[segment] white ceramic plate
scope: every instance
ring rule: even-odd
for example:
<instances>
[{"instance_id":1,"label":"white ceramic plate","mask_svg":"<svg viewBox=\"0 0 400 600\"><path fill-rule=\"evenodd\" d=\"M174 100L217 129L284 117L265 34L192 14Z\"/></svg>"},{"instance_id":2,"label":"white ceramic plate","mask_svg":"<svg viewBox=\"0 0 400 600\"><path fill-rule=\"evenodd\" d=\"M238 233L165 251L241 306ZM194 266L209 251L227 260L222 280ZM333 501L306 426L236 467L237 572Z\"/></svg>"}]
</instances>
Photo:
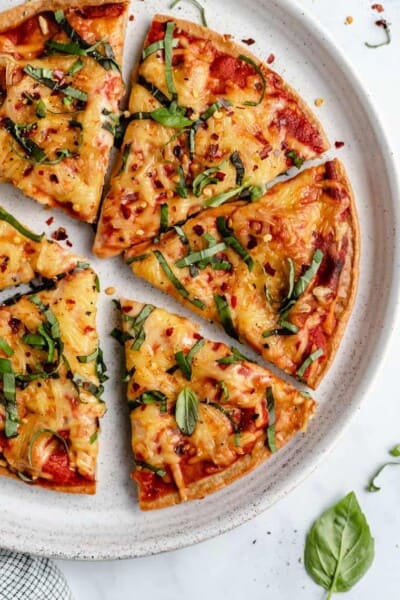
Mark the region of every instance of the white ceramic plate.
<instances>
[{"instance_id":1,"label":"white ceramic plate","mask_svg":"<svg viewBox=\"0 0 400 600\"><path fill-rule=\"evenodd\" d=\"M399 283L394 267L399 251L395 248L398 192L390 151L367 96L341 54L316 23L300 9L294 0L204 0L211 28L234 35L235 40L252 37L257 41L251 49L263 60L272 52L277 56L274 66L311 105L317 96L325 99L324 107L316 110L326 129L331 142L342 139L347 144L341 150L329 152L328 157L339 156L345 163L355 190L362 234L362 255L359 293L352 318L334 364L315 396L319 403L319 410L305 436L300 436L272 459L242 480L204 500L155 512L141 513L138 508L135 487L128 476L132 468L129 438L130 434L123 386L119 383L123 360L122 352L107 335L114 325L115 315L109 297L100 295L99 324L110 376L105 396L109 410L102 423L98 476L98 492L94 498L57 494L5 479L0 481L0 546L22 551L65 558L109 559L140 556L176 548L206 539L236 526L266 509L290 490L312 470L338 438L365 394L378 367L393 326L394 309ZM90 250L93 234L90 227L73 221L58 211L46 211L7 185L0 185L1 203L23 221L37 230L49 233L60 226L66 227L75 251L87 256L98 271L103 289L113 285L121 295L153 303L195 318L167 297L134 278L120 259L101 261L93 257ZM147 27L154 12L168 12L167 0L132 1L135 18L128 26L125 56L126 78L137 57ZM229 342L220 330L201 321L204 335ZM191 6L184 5L173 14L197 20L198 15ZM0 8L5 9L17 2L0 0ZM56 218L51 227L44 225L51 213Z\"/></svg>"}]
</instances>

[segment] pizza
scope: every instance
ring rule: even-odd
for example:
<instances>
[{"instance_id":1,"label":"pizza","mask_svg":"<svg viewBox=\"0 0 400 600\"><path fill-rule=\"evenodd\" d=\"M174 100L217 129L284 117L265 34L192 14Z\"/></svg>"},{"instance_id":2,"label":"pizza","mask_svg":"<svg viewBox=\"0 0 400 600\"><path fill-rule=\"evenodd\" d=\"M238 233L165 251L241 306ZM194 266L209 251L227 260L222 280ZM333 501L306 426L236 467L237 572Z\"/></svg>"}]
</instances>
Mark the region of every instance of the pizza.
<instances>
[{"instance_id":1,"label":"pizza","mask_svg":"<svg viewBox=\"0 0 400 600\"><path fill-rule=\"evenodd\" d=\"M336 160L304 171L295 178L275 185L257 202L227 204L207 211L164 234L158 242L146 242L128 250L125 256L133 272L169 294L202 316L221 325L233 337L247 343L267 360L315 388L325 373L337 349L350 313L357 286L359 239L357 220L351 189L342 164Z\"/></svg>"},{"instance_id":2,"label":"pizza","mask_svg":"<svg viewBox=\"0 0 400 600\"><path fill-rule=\"evenodd\" d=\"M25 482L58 491L91 494L95 492L95 471L98 448L99 419L105 413L105 406L101 398L105 377L105 368L96 328L96 309L98 286L97 276L88 264L73 255L69 257L61 247L29 231L4 210L0 208L0 289L35 279L32 293L14 295L0 303L0 474L20 479Z\"/></svg>"},{"instance_id":3,"label":"pizza","mask_svg":"<svg viewBox=\"0 0 400 600\"><path fill-rule=\"evenodd\" d=\"M17 286L24 283L28 283L38 277L48 280L53 280L74 269L82 259L78 256L68 252L57 243L45 238L44 234L39 235L26 228L12 215L0 206L0 290L13 286Z\"/></svg>"},{"instance_id":4,"label":"pizza","mask_svg":"<svg viewBox=\"0 0 400 600\"><path fill-rule=\"evenodd\" d=\"M112 0L90 0L86 2L61 0L37 0L11 9L0 14L0 142L2 149L0 160L0 179L11 183L42 204L59 207L82 221L92 222L96 219L115 131L119 121L119 103L123 90L121 67L124 31L128 7L128 2Z\"/></svg>"},{"instance_id":5,"label":"pizza","mask_svg":"<svg viewBox=\"0 0 400 600\"><path fill-rule=\"evenodd\" d=\"M282 447L298 432L304 430L315 409L315 404L308 394L303 394L267 370L247 360L234 348L230 349L224 344L207 340L200 335L199 328L190 321L153 306L123 299L121 303L122 329L119 336L125 344L128 387L127 391L132 431L132 446L135 458L136 470L131 477L138 483L140 508L145 510L160 508L197 498L202 498L232 482L250 471Z\"/></svg>"},{"instance_id":6,"label":"pizza","mask_svg":"<svg viewBox=\"0 0 400 600\"><path fill-rule=\"evenodd\" d=\"M129 106L129 116L119 159L116 164L110 186L103 205L93 252L102 257L117 255L130 246L152 238L172 226L203 210L239 197L253 199L261 195L267 183L293 165L300 167L304 161L315 157L327 150L329 144L320 124L296 92L287 85L279 75L263 64L245 48L210 30L186 21L158 15L154 19L145 41L140 65L134 74Z\"/></svg>"}]
</instances>

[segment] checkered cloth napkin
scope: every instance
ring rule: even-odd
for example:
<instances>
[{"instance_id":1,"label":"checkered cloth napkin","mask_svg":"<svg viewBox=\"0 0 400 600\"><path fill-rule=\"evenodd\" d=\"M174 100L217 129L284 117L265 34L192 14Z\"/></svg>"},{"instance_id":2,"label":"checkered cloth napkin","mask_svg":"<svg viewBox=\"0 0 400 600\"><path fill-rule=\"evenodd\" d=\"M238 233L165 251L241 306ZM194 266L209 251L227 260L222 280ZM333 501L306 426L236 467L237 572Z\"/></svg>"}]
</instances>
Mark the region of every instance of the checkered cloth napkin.
<instances>
[{"instance_id":1,"label":"checkered cloth napkin","mask_svg":"<svg viewBox=\"0 0 400 600\"><path fill-rule=\"evenodd\" d=\"M71 592L63 575L53 562L45 558L35 557L25 554L21 554L4 550L0 550L0 600L73 600Z\"/></svg>"}]
</instances>

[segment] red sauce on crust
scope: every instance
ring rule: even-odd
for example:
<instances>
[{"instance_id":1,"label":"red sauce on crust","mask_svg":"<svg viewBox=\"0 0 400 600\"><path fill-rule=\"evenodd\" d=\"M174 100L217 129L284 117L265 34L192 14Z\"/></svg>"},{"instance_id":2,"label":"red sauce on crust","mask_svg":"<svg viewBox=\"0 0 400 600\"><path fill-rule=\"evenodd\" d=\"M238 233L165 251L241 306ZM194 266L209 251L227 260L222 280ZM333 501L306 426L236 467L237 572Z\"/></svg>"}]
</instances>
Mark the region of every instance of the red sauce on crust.
<instances>
[{"instance_id":1,"label":"red sauce on crust","mask_svg":"<svg viewBox=\"0 0 400 600\"><path fill-rule=\"evenodd\" d=\"M42 468L43 472L47 473L52 476L52 480L54 483L68 485L74 485L81 484L88 480L72 471L69 467L69 459L65 451L66 450L58 450L52 454Z\"/></svg>"},{"instance_id":2,"label":"red sauce on crust","mask_svg":"<svg viewBox=\"0 0 400 600\"><path fill-rule=\"evenodd\" d=\"M130 477L139 484L140 490L140 496L142 500L154 500L165 495L176 491L176 487L174 483L167 483L154 472L142 470L144 471L135 471Z\"/></svg>"},{"instance_id":3,"label":"red sauce on crust","mask_svg":"<svg viewBox=\"0 0 400 600\"><path fill-rule=\"evenodd\" d=\"M152 25L147 37L147 44L145 45L149 45L152 43L160 40L164 38L165 32L165 23L164 23L157 21L153 21Z\"/></svg>"}]
</instances>

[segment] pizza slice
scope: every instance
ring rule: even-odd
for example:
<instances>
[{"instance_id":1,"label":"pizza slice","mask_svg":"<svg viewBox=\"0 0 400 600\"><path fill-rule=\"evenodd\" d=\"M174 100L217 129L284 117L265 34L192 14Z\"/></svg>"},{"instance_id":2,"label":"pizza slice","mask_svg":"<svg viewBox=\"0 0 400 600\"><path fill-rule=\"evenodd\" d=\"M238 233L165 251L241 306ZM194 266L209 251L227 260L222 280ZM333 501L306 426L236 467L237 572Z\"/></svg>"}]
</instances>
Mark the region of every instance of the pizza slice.
<instances>
[{"instance_id":1,"label":"pizza slice","mask_svg":"<svg viewBox=\"0 0 400 600\"><path fill-rule=\"evenodd\" d=\"M105 405L100 399L105 368L96 330L97 275L88 267L80 266L67 274L50 289L45 288L0 304L0 474L12 477L56 491L91 494L95 492L95 471L98 448L97 438L100 418L105 413Z\"/></svg>"},{"instance_id":2,"label":"pizza slice","mask_svg":"<svg viewBox=\"0 0 400 600\"><path fill-rule=\"evenodd\" d=\"M131 248L125 255L134 272L201 315L222 325L229 335L249 344L266 359L315 388L331 363L344 331L356 292L358 273L359 238L357 218L351 188L341 163L336 160L304 171L295 178L274 186L259 201L247 204L233 203L209 210L164 234L157 243L147 242Z\"/></svg>"},{"instance_id":3,"label":"pizza slice","mask_svg":"<svg viewBox=\"0 0 400 600\"><path fill-rule=\"evenodd\" d=\"M288 442L298 432L304 430L315 409L315 403L307 394L303 394L265 369L247 360L236 350L219 343L206 340L199 333L199 328L188 320L153 306L123 299L121 303L123 331L119 333L125 343L129 406L132 429L132 444L136 465L132 478L138 483L140 508L145 510L165 507L195 498L203 498L249 472Z\"/></svg>"},{"instance_id":4,"label":"pizza slice","mask_svg":"<svg viewBox=\"0 0 400 600\"><path fill-rule=\"evenodd\" d=\"M155 236L164 230L207 208L214 207L239 196L253 199L261 195L266 183L293 165L300 167L304 160L314 158L328 149L328 142L320 124L296 92L289 87L279 75L263 64L246 49L230 41L226 37L189 22L158 15L154 19L145 41L140 66L134 75L129 107L130 113L119 160L115 167L110 189L103 204L94 250L98 256L105 257L116 255L126 248Z\"/></svg>"},{"instance_id":5,"label":"pizza slice","mask_svg":"<svg viewBox=\"0 0 400 600\"><path fill-rule=\"evenodd\" d=\"M77 267L82 261L81 257L68 252L57 243L45 238L43 234L38 235L28 229L3 208L0 206L0 290L32 281L37 277L49 280L54 280Z\"/></svg>"},{"instance_id":6,"label":"pizza slice","mask_svg":"<svg viewBox=\"0 0 400 600\"><path fill-rule=\"evenodd\" d=\"M11 9L0 14L0 142L3 150L0 159L0 179L11 183L42 204L59 207L82 221L92 222L96 219L119 113L119 101L123 92L121 69L123 39L128 7L126 1L106 0L71 1L37 0Z\"/></svg>"}]
</instances>

